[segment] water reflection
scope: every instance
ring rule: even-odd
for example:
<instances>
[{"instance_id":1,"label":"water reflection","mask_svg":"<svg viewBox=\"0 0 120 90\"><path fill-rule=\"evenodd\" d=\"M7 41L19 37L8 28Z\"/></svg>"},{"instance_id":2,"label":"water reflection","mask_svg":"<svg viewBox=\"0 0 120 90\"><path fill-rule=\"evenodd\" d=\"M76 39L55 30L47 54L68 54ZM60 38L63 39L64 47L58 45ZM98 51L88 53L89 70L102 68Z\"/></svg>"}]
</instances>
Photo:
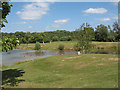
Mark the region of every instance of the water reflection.
<instances>
[{"instance_id":1,"label":"water reflection","mask_svg":"<svg viewBox=\"0 0 120 90\"><path fill-rule=\"evenodd\" d=\"M89 53L96 54L118 54L118 52L116 51L107 50L107 51L102 50L98 50L98 51L91 52Z\"/></svg>"},{"instance_id":2,"label":"water reflection","mask_svg":"<svg viewBox=\"0 0 120 90\"><path fill-rule=\"evenodd\" d=\"M45 52L40 50L38 51L32 52L28 52L24 53L27 55L34 56L41 56L45 55Z\"/></svg>"},{"instance_id":3,"label":"water reflection","mask_svg":"<svg viewBox=\"0 0 120 90\"><path fill-rule=\"evenodd\" d=\"M62 50L60 50L59 53L59 55L64 55L66 53Z\"/></svg>"}]
</instances>

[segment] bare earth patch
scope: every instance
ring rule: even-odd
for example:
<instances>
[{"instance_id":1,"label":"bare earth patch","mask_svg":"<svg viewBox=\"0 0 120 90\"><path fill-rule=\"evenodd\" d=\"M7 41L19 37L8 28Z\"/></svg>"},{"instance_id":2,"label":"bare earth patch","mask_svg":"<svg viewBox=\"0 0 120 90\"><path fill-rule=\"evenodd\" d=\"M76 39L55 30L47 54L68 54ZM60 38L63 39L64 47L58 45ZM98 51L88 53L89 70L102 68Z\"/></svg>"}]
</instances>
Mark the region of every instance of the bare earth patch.
<instances>
[{"instance_id":1,"label":"bare earth patch","mask_svg":"<svg viewBox=\"0 0 120 90\"><path fill-rule=\"evenodd\" d=\"M65 59L72 59L77 58L82 56L77 56L75 57L69 57Z\"/></svg>"},{"instance_id":2,"label":"bare earth patch","mask_svg":"<svg viewBox=\"0 0 120 90\"><path fill-rule=\"evenodd\" d=\"M94 63L99 62L97 60L95 61L93 61L89 63L77 66L76 68L78 69L86 67Z\"/></svg>"},{"instance_id":3,"label":"bare earth patch","mask_svg":"<svg viewBox=\"0 0 120 90\"><path fill-rule=\"evenodd\" d=\"M67 59L73 59L81 57L82 56L78 56L74 57L69 57L62 60L63 61Z\"/></svg>"},{"instance_id":4,"label":"bare earth patch","mask_svg":"<svg viewBox=\"0 0 120 90\"><path fill-rule=\"evenodd\" d=\"M102 60L105 60L103 57Z\"/></svg>"},{"instance_id":5,"label":"bare earth patch","mask_svg":"<svg viewBox=\"0 0 120 90\"><path fill-rule=\"evenodd\" d=\"M96 57L91 57L94 59L96 59Z\"/></svg>"},{"instance_id":6,"label":"bare earth patch","mask_svg":"<svg viewBox=\"0 0 120 90\"><path fill-rule=\"evenodd\" d=\"M99 64L96 65L98 66L103 66L104 64L103 63L99 63Z\"/></svg>"},{"instance_id":7,"label":"bare earth patch","mask_svg":"<svg viewBox=\"0 0 120 90\"><path fill-rule=\"evenodd\" d=\"M45 87L45 85L41 84L34 83L28 82L21 82L23 83L19 83L19 87L26 88L31 87L32 88L41 87Z\"/></svg>"},{"instance_id":8,"label":"bare earth patch","mask_svg":"<svg viewBox=\"0 0 120 90\"><path fill-rule=\"evenodd\" d=\"M120 58L108 58L109 61L116 61L120 60Z\"/></svg>"}]
</instances>

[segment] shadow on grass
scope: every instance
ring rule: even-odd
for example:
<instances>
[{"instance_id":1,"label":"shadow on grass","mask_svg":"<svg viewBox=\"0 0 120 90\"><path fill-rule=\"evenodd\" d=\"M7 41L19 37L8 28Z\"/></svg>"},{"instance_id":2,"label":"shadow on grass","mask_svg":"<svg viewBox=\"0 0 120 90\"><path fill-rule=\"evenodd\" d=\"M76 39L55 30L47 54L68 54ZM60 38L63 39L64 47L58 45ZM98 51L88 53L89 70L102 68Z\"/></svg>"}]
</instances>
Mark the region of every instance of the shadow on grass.
<instances>
[{"instance_id":1,"label":"shadow on grass","mask_svg":"<svg viewBox=\"0 0 120 90\"><path fill-rule=\"evenodd\" d=\"M25 80L18 78L24 75L22 74L26 73L22 70L14 69L7 69L9 70L0 71L2 74L2 85L16 86L18 85L18 83L25 81Z\"/></svg>"}]
</instances>

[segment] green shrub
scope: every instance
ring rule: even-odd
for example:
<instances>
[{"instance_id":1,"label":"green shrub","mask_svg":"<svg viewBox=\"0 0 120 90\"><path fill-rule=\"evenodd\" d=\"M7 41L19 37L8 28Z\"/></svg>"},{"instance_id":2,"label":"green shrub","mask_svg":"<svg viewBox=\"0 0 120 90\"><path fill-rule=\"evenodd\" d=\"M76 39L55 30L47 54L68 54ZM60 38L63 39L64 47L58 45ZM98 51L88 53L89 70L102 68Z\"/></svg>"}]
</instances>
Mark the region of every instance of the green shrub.
<instances>
[{"instance_id":1,"label":"green shrub","mask_svg":"<svg viewBox=\"0 0 120 90\"><path fill-rule=\"evenodd\" d=\"M63 50L64 49L64 45L62 44L60 44L58 48L59 50Z\"/></svg>"},{"instance_id":2,"label":"green shrub","mask_svg":"<svg viewBox=\"0 0 120 90\"><path fill-rule=\"evenodd\" d=\"M77 51L81 51L81 49L78 44L75 44L74 46L74 50Z\"/></svg>"},{"instance_id":3,"label":"green shrub","mask_svg":"<svg viewBox=\"0 0 120 90\"><path fill-rule=\"evenodd\" d=\"M34 49L37 50L39 50L41 47L39 42L36 42L35 47Z\"/></svg>"},{"instance_id":4,"label":"green shrub","mask_svg":"<svg viewBox=\"0 0 120 90\"><path fill-rule=\"evenodd\" d=\"M100 49L100 47L97 47L97 49Z\"/></svg>"},{"instance_id":5,"label":"green shrub","mask_svg":"<svg viewBox=\"0 0 120 90\"><path fill-rule=\"evenodd\" d=\"M105 47L101 47L102 51L104 48Z\"/></svg>"}]
</instances>

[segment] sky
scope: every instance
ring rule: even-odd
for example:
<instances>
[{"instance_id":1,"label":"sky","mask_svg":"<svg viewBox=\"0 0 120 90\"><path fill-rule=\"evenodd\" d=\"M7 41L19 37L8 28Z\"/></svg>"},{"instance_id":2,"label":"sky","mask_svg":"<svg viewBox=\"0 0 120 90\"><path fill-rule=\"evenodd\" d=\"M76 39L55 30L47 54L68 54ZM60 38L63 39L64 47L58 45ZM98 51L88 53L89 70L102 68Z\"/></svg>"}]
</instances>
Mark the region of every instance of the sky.
<instances>
[{"instance_id":1,"label":"sky","mask_svg":"<svg viewBox=\"0 0 120 90\"><path fill-rule=\"evenodd\" d=\"M73 31L80 27L80 25L87 22L88 23L93 27L95 28L98 25L102 24L107 25L112 25L116 21L118 21L118 7L117 3L111 2L48 2L9 2L14 5L13 6L10 13L7 17L8 23L7 23L5 28L2 28L2 31L5 32L14 32L18 31L29 32L44 32L49 31L62 30Z\"/></svg>"}]
</instances>

